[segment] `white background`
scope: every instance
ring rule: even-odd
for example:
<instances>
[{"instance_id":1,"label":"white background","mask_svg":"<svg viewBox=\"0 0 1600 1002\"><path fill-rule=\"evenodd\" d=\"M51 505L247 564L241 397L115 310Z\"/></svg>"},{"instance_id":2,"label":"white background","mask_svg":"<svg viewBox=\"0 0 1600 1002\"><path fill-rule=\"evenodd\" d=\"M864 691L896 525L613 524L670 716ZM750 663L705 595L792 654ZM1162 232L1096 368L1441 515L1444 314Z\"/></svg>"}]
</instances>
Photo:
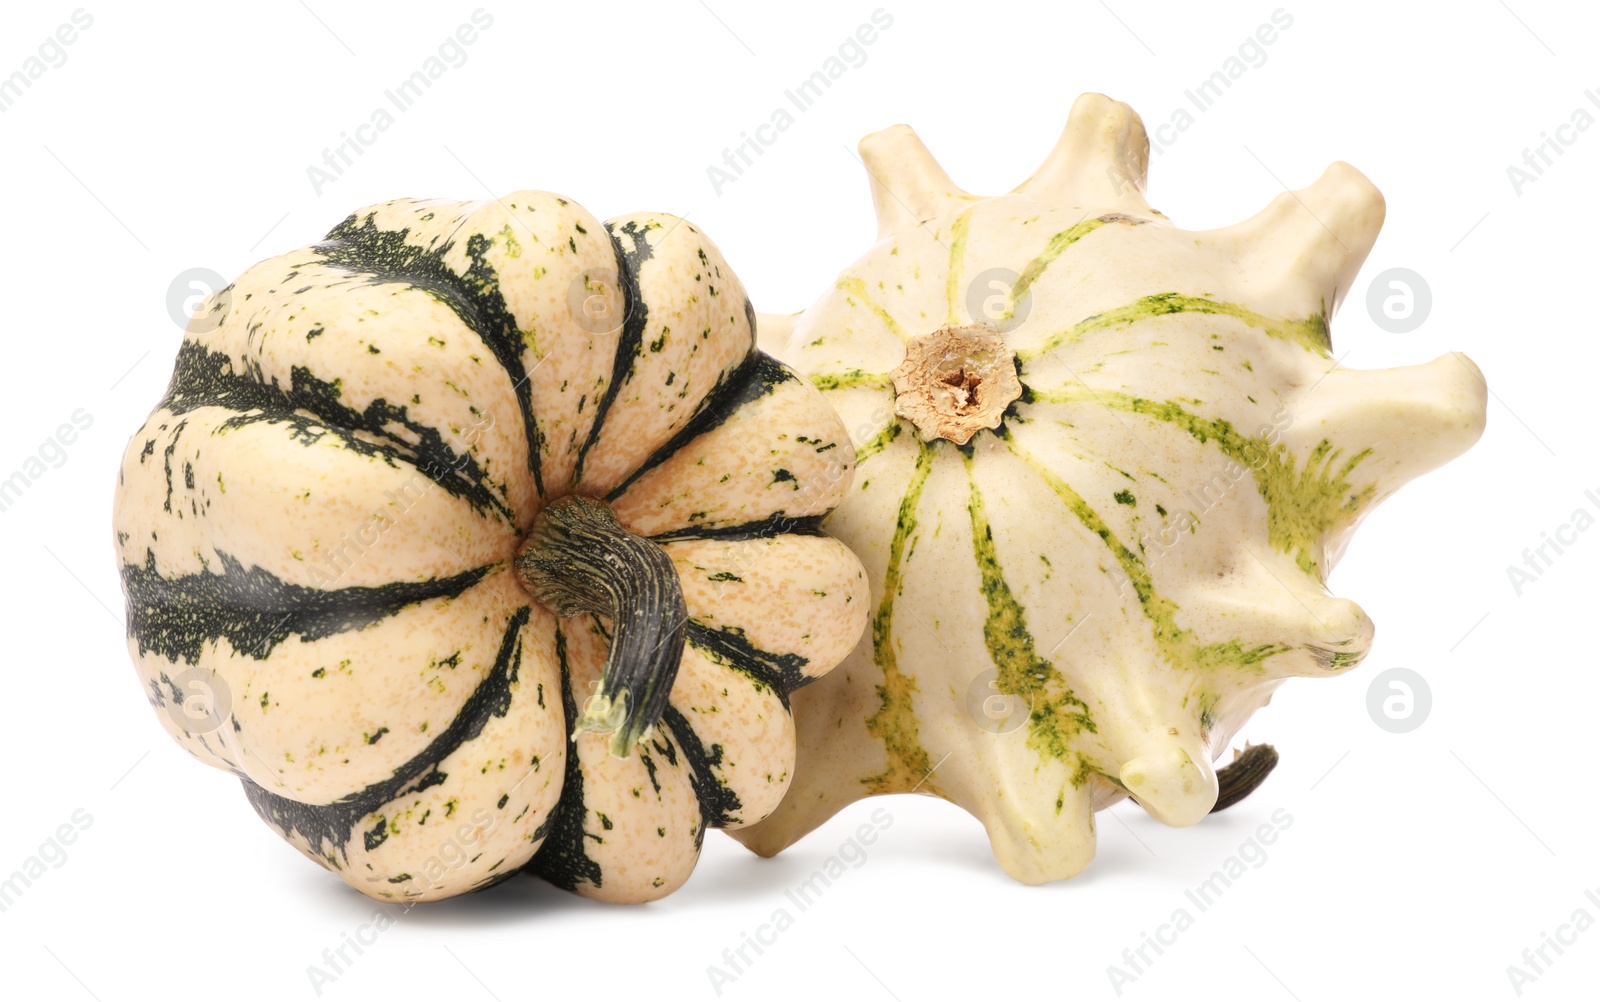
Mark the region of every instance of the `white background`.
<instances>
[{"instance_id":1,"label":"white background","mask_svg":"<svg viewBox=\"0 0 1600 1002\"><path fill-rule=\"evenodd\" d=\"M1592 6L1532 0L1301 3L1265 56L1151 162L1150 200L1185 228L1234 222L1345 158L1388 196L1389 222L1334 328L1335 353L1354 368L1412 364L1461 349L1482 365L1493 393L1485 438L1463 458L1404 490L1368 520L1330 582L1378 622L1379 641L1363 667L1334 681L1291 680L1240 736L1277 744L1284 763L1253 799L1190 830L1165 830L1128 803L1101 817L1098 858L1075 880L1028 889L1000 873L978 823L947 803L908 797L859 803L778 859L764 862L713 832L695 877L677 895L645 907L599 906L529 880L406 913L323 991L323 998L716 998L706 970L762 922L878 806L894 820L867 855L721 993L743 999L1116 998L1107 969L1184 905L1196 922L1121 991L1139 999L1516 998L1506 968L1582 909L1600 920L1600 853L1595 852L1598 531L1588 531L1518 596L1505 570L1584 507L1600 515L1600 462L1594 432L1599 126L1582 133L1542 177L1516 191L1506 169L1590 101L1599 16ZM684 214L719 243L764 312L802 309L875 235L856 139L897 121L912 123L959 184L977 193L1009 190L1044 157L1079 92L1098 89L1134 105L1154 130L1278 8L1273 0L1201 4L883 2L893 26L741 177L717 194L706 173L869 18L877 0L756 6L728 0L593 4L485 4L493 27L342 176L317 193L307 173L478 6L474 3L258 2L87 6L94 22L0 118L5 183L2 479L22 466L79 407L94 423L0 520L6 637L0 878L20 866L80 808L93 820L53 867L0 914L0 992L10 998L314 998L306 968L373 916L375 905L302 859L253 815L232 778L194 762L161 734L127 660L108 512L120 450L164 389L180 335L165 302L173 277L196 266L232 277L252 262L314 241L355 207L402 195L478 198L532 186L571 195L601 218L643 208ZM1416 270L1432 288L1432 312L1415 332L1386 334L1366 312L1367 283L1390 266ZM1432 715L1410 734L1389 734L1368 717L1368 685L1391 666L1420 671L1433 691ZM1265 857L1203 914L1184 898L1280 807L1293 819ZM0 18L0 77L18 68L75 8L71 1L9 5ZM1600 975L1598 927L1522 988L1526 998L1593 998Z\"/></svg>"}]
</instances>

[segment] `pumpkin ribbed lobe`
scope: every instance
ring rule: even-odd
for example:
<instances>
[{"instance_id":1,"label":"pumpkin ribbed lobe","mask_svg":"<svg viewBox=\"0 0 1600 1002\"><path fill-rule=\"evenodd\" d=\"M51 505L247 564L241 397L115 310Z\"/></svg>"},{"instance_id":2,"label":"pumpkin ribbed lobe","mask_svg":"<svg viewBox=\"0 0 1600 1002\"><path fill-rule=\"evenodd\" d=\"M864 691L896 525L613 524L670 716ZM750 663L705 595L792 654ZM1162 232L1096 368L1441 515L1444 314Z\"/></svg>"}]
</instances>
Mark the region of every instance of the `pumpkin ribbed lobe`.
<instances>
[{"instance_id":1,"label":"pumpkin ribbed lobe","mask_svg":"<svg viewBox=\"0 0 1600 1002\"><path fill-rule=\"evenodd\" d=\"M627 759L635 745L646 739L666 708L683 655L688 614L678 573L666 551L654 542L625 530L605 503L571 495L554 502L541 511L514 561L519 577L531 595L546 608L562 618L594 613L611 619L611 645L595 694L588 700L571 729L573 737L585 732L612 733L611 754Z\"/></svg>"},{"instance_id":2,"label":"pumpkin ribbed lobe","mask_svg":"<svg viewBox=\"0 0 1600 1002\"><path fill-rule=\"evenodd\" d=\"M256 812L289 844L374 900L409 903L452 897L526 872L589 898L638 903L671 894L692 872L707 828L747 825L769 814L789 787L795 753L789 692L827 674L857 642L871 589L857 557L817 528L848 491L856 462L848 432L818 389L753 347L756 320L743 286L711 239L680 217L641 211L604 222L560 194L520 190L485 202L405 198L358 209L316 244L255 264L209 301L185 335L169 390L122 455L114 518L133 663L160 725L188 752L239 777ZM439 855L444 833L462 853Z\"/></svg>"},{"instance_id":3,"label":"pumpkin ribbed lobe","mask_svg":"<svg viewBox=\"0 0 1600 1002\"><path fill-rule=\"evenodd\" d=\"M909 340L905 360L890 375L896 392L895 413L913 423L925 439L944 438L959 445L967 443L976 431L998 427L1008 406L1023 394L1014 355L999 332L985 325L949 326Z\"/></svg>"}]
</instances>

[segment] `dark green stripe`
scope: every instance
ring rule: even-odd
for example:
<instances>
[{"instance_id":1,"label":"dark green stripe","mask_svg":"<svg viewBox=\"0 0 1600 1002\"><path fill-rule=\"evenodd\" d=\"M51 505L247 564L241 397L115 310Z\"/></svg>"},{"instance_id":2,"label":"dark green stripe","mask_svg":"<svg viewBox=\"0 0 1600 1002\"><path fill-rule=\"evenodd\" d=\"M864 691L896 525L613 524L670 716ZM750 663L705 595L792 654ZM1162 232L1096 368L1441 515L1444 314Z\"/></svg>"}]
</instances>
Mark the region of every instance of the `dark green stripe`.
<instances>
[{"instance_id":1,"label":"dark green stripe","mask_svg":"<svg viewBox=\"0 0 1600 1002\"><path fill-rule=\"evenodd\" d=\"M541 877L560 888L573 891L581 881L597 888L603 884L600 865L586 855L584 841L587 836L584 825L587 812L583 792L584 778L577 748L570 740L567 745L564 779L560 798L549 819L549 828L540 847L524 869ZM558 624L555 633L555 647L561 675L561 687L566 734L571 735L577 716L577 704L573 693L564 631Z\"/></svg>"},{"instance_id":2,"label":"dark green stripe","mask_svg":"<svg viewBox=\"0 0 1600 1002\"><path fill-rule=\"evenodd\" d=\"M393 800L444 783L448 775L438 769L445 759L481 734L491 718L507 716L520 670L522 650L519 632L529 619L530 609L525 605L510 618L494 666L469 696L454 719L424 750L394 771L389 778L329 804L307 804L272 793L245 777L242 781L248 800L262 818L288 836L300 834L315 853L337 868L341 858L348 860L348 844L360 822ZM370 852L388 838L387 820L381 816L364 833L364 846Z\"/></svg>"},{"instance_id":3,"label":"dark green stripe","mask_svg":"<svg viewBox=\"0 0 1600 1002\"><path fill-rule=\"evenodd\" d=\"M169 441L163 451L163 465L166 484L166 491L163 509L168 512L172 511L171 503L174 490L172 462L172 458L177 447L178 441L187 425L187 420L179 420L172 430ZM192 488L192 472L186 476L186 487ZM194 509L194 502L191 500L191 508Z\"/></svg>"},{"instance_id":4,"label":"dark green stripe","mask_svg":"<svg viewBox=\"0 0 1600 1002\"><path fill-rule=\"evenodd\" d=\"M262 660L292 634L307 642L369 626L409 605L431 599L457 597L482 579L492 567L477 568L451 577L418 582L396 582L374 587L353 587L325 590L290 584L259 567L245 568L239 560L219 551L222 574L205 571L170 579L158 575L155 554L148 549L145 565L125 564L121 572L127 603L127 632L138 641L140 655L152 650L170 660L197 663L206 645L224 637L237 652Z\"/></svg>"},{"instance_id":5,"label":"dark green stripe","mask_svg":"<svg viewBox=\"0 0 1600 1002\"><path fill-rule=\"evenodd\" d=\"M649 311L639 292L640 271L645 261L653 258L653 250L646 238L647 229L641 230L636 222L628 221L621 226L622 232L631 238L632 250L625 250L611 226L607 225L617 260L619 292L623 298L624 319L613 360L613 370L609 381L598 402L594 419L576 457L572 477L574 485L580 481L588 455L599 439L610 410L624 383L631 377L636 358L640 352Z\"/></svg>"},{"instance_id":6,"label":"dark green stripe","mask_svg":"<svg viewBox=\"0 0 1600 1002\"><path fill-rule=\"evenodd\" d=\"M691 619L687 625L688 643L712 659L749 676L752 682L775 693L787 709L789 704L788 693L814 680L803 672L810 660L796 653L777 654L760 649L750 642L744 630L738 627L713 628Z\"/></svg>"},{"instance_id":7,"label":"dark green stripe","mask_svg":"<svg viewBox=\"0 0 1600 1002\"><path fill-rule=\"evenodd\" d=\"M694 439L721 426L741 407L771 394L779 384L789 381L799 382L799 377L780 362L760 351L753 352L734 369L724 371L711 391L702 400L698 411L670 440L658 449L605 497L607 501L615 500L641 476L670 458Z\"/></svg>"},{"instance_id":8,"label":"dark green stripe","mask_svg":"<svg viewBox=\"0 0 1600 1002\"><path fill-rule=\"evenodd\" d=\"M476 882L470 889L474 892L485 891L516 876L520 872L520 868L504 868L485 877Z\"/></svg>"},{"instance_id":9,"label":"dark green stripe","mask_svg":"<svg viewBox=\"0 0 1600 1002\"><path fill-rule=\"evenodd\" d=\"M522 361L523 341L521 331L500 290L498 274L485 258L493 242L481 232L468 236L465 251L470 264L465 274L458 274L443 261L456 243L446 239L429 249L406 242L409 229L380 230L372 212L363 217L350 216L329 233L326 241L312 248L331 266L369 277L371 284L403 284L428 294L451 309L488 347L512 381L528 443L527 464L541 497L544 493L542 466L543 441L534 417L530 376Z\"/></svg>"},{"instance_id":10,"label":"dark green stripe","mask_svg":"<svg viewBox=\"0 0 1600 1002\"><path fill-rule=\"evenodd\" d=\"M676 739L689 770L691 785L700 804L707 827L721 827L740 823L742 819L735 813L741 809L742 804L735 791L718 776L717 771L723 760L723 750L721 744L713 744L709 749L705 747L693 727L680 711L670 705L662 715L661 723ZM703 828L697 841L703 836Z\"/></svg>"},{"instance_id":11,"label":"dark green stripe","mask_svg":"<svg viewBox=\"0 0 1600 1002\"><path fill-rule=\"evenodd\" d=\"M671 530L649 537L660 544L688 540L711 539L739 541L769 538L786 534L816 536L825 535L821 526L825 515L791 516L781 511L763 519L732 526L687 526Z\"/></svg>"},{"instance_id":12,"label":"dark green stripe","mask_svg":"<svg viewBox=\"0 0 1600 1002\"><path fill-rule=\"evenodd\" d=\"M173 377L161 406L180 415L201 407L217 407L240 412L221 426L228 429L258 422L287 425L294 440L310 446L329 433L359 455L380 457L398 470L407 464L454 496L463 498L481 512L492 509L513 525L516 517L492 486L484 471L470 454L459 454L446 444L439 430L411 419L406 406L395 406L382 398L372 400L362 412L341 403L341 381L326 382L299 365L291 369L291 385L286 391L276 381L266 382L258 367L247 373L236 372L232 357L186 340L180 347ZM375 441L357 436L356 429L371 435ZM168 484L170 501L171 475L169 446ZM395 428L404 428L408 435L397 435Z\"/></svg>"}]
</instances>

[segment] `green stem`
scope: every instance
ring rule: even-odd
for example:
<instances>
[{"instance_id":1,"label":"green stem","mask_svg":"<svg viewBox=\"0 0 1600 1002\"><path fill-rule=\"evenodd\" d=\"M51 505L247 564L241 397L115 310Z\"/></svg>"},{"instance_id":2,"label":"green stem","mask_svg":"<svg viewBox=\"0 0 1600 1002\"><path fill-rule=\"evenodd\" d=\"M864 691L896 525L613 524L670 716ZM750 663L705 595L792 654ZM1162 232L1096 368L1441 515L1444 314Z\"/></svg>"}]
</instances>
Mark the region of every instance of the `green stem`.
<instances>
[{"instance_id":1,"label":"green stem","mask_svg":"<svg viewBox=\"0 0 1600 1002\"><path fill-rule=\"evenodd\" d=\"M514 563L528 591L544 606L563 618L589 613L612 619L611 648L602 670L598 691L587 701L573 728L573 737L585 732L612 733L611 754L627 759L634 745L645 738L666 708L685 645L687 611L678 574L668 554L658 544L625 530L605 503L570 495L547 506L538 516Z\"/></svg>"},{"instance_id":2,"label":"green stem","mask_svg":"<svg viewBox=\"0 0 1600 1002\"><path fill-rule=\"evenodd\" d=\"M1211 813L1220 812L1242 801L1259 787L1278 764L1279 756L1273 746L1265 744L1250 745L1230 764L1218 772L1219 795Z\"/></svg>"}]
</instances>

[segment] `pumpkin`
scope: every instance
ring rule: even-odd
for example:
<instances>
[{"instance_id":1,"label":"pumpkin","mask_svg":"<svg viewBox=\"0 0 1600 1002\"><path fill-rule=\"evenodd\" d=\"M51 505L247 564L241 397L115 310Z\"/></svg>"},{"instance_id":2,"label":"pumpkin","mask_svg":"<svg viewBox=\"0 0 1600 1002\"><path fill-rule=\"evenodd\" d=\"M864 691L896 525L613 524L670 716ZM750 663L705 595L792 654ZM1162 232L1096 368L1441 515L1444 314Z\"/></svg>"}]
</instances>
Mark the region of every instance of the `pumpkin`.
<instances>
[{"instance_id":1,"label":"pumpkin","mask_svg":"<svg viewBox=\"0 0 1600 1002\"><path fill-rule=\"evenodd\" d=\"M397 200L356 211L318 244L259 263L211 298L186 331L168 392L125 451L115 504L116 543L128 610L128 646L149 700L173 738L203 761L236 774L259 816L300 851L375 899L419 901L485 887L524 869L581 894L614 901L648 901L679 887L693 867L706 828L746 825L769 813L788 785L795 746L787 693L830 670L852 647L865 624L867 586L857 559L817 527L847 489L854 460L848 436L818 390L755 348L754 313L739 281L704 234L672 215L636 214L601 223L565 197L524 191L490 202Z\"/></svg>"},{"instance_id":2,"label":"pumpkin","mask_svg":"<svg viewBox=\"0 0 1600 1002\"><path fill-rule=\"evenodd\" d=\"M1359 664L1374 638L1369 616L1325 584L1360 519L1402 484L1467 450L1484 429L1486 385L1475 365L1457 353L1412 368L1354 372L1333 362L1328 324L1374 241L1385 213L1381 194L1357 170L1337 162L1311 188L1282 194L1253 219L1220 230L1182 231L1144 201L1148 143L1141 120L1124 104L1084 95L1044 165L1008 195L981 198L959 189L905 125L871 135L860 144L878 213L879 240L801 315L762 318L763 343L822 387L850 429L859 459L854 487L825 526L860 556L872 580L871 630L843 667L794 700L800 746L793 785L775 814L734 836L761 854L774 854L854 800L910 790L948 799L982 820L1000 866L1030 884L1073 876L1093 859L1095 812L1128 797L1170 826L1197 823L1219 802L1216 756L1286 677L1330 678ZM1241 761L1224 806L1258 782L1277 754L1255 749Z\"/></svg>"}]
</instances>

